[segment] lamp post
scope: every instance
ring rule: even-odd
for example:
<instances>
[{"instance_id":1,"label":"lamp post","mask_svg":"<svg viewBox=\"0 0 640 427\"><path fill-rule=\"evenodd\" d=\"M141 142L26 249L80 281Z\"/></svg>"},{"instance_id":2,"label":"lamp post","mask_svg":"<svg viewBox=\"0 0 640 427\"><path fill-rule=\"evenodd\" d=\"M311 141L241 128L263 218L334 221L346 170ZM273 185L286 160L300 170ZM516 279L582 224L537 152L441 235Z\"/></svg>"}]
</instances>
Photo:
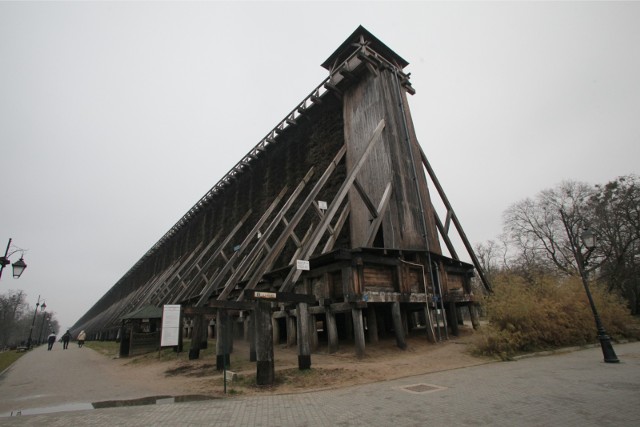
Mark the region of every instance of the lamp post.
<instances>
[{"instance_id":1,"label":"lamp post","mask_svg":"<svg viewBox=\"0 0 640 427\"><path fill-rule=\"evenodd\" d=\"M30 329L29 338L28 336L27 345L27 349L31 349L32 335L36 317L37 315L38 308L40 304L39 302L40 300L40 296L39 294L34 315Z\"/></svg>"},{"instance_id":2,"label":"lamp post","mask_svg":"<svg viewBox=\"0 0 640 427\"><path fill-rule=\"evenodd\" d=\"M10 238L7 245L4 256L0 257L0 277L1 279L3 269L10 263L9 257L17 252L21 252L21 256L20 259L12 264L13 270L13 278L19 278L27 266L23 258L24 250L13 246L17 249L11 252L10 251L12 239Z\"/></svg>"},{"instance_id":3,"label":"lamp post","mask_svg":"<svg viewBox=\"0 0 640 427\"><path fill-rule=\"evenodd\" d=\"M589 258L596 246L596 235L590 230L587 227L580 236L583 244L587 251L583 256L581 247L578 247L575 255L579 271L589 302L595 320L598 336L601 346L605 363L618 363L619 361L611 343L611 340L602 323L593 300L589 287L586 268Z\"/></svg>"},{"instance_id":4,"label":"lamp post","mask_svg":"<svg viewBox=\"0 0 640 427\"><path fill-rule=\"evenodd\" d=\"M42 342L42 335L44 327L44 323L47 316L47 314L45 311L46 307L46 303L44 302L43 302L40 308L41 308L41 314L43 314L42 319L40 331L37 342L39 346Z\"/></svg>"}]
</instances>

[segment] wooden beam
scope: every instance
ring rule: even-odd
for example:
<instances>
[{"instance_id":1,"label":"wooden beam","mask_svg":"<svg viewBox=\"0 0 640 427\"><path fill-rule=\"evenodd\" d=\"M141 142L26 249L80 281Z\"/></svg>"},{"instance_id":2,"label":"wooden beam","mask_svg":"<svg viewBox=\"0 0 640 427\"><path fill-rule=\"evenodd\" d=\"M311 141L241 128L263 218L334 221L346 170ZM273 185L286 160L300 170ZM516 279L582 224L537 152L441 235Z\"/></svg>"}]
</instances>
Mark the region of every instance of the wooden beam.
<instances>
[{"instance_id":1,"label":"wooden beam","mask_svg":"<svg viewBox=\"0 0 640 427\"><path fill-rule=\"evenodd\" d=\"M382 222L385 213L388 207L391 193L391 182L389 182L386 187L381 199L378 207L376 211L377 215L370 225L368 238L367 239L367 246L372 246L379 228Z\"/></svg>"},{"instance_id":2,"label":"wooden beam","mask_svg":"<svg viewBox=\"0 0 640 427\"><path fill-rule=\"evenodd\" d=\"M257 301L254 312L255 320L256 361L256 383L258 386L265 385L272 385L275 379L273 340L273 334L270 303L266 301Z\"/></svg>"},{"instance_id":3,"label":"wooden beam","mask_svg":"<svg viewBox=\"0 0 640 427\"><path fill-rule=\"evenodd\" d=\"M217 299L222 300L226 299L235 286L239 278L245 279L262 266L260 261L264 247L268 246L267 241L278 226L284 216L297 199L306 185L313 176L315 168L311 167L305 176L298 185L267 228L257 243L239 265L236 271L226 282L222 290ZM271 251L270 249L266 257Z\"/></svg>"},{"instance_id":4,"label":"wooden beam","mask_svg":"<svg viewBox=\"0 0 640 427\"><path fill-rule=\"evenodd\" d=\"M451 212L451 218L457 231L471 259L486 290L492 292L491 286L485 275L481 265L456 215L443 189L422 148L418 144L423 164L436 188L446 209Z\"/></svg>"},{"instance_id":5,"label":"wooden beam","mask_svg":"<svg viewBox=\"0 0 640 427\"><path fill-rule=\"evenodd\" d=\"M363 153L343 183L331 204L325 216L322 220L309 244L302 253L302 259L308 259L322 238L327 227L333 218L356 178L358 173L364 164L366 159L373 149L381 134L385 126L385 122L382 118L371 136ZM293 267L290 271L287 277L280 288L280 291L288 291L299 278L302 272Z\"/></svg>"},{"instance_id":6,"label":"wooden beam","mask_svg":"<svg viewBox=\"0 0 640 427\"><path fill-rule=\"evenodd\" d=\"M304 302L309 304L313 304L317 302L315 296L311 295L286 292L265 292L246 289L243 291L245 299L254 300L267 300L275 302L286 302L297 303Z\"/></svg>"},{"instance_id":7,"label":"wooden beam","mask_svg":"<svg viewBox=\"0 0 640 427\"><path fill-rule=\"evenodd\" d=\"M450 238L446 232L442 223L438 215L434 209L434 216L436 223L436 225L445 244L452 258L456 260L460 260L454 246Z\"/></svg>"},{"instance_id":8,"label":"wooden beam","mask_svg":"<svg viewBox=\"0 0 640 427\"><path fill-rule=\"evenodd\" d=\"M290 233L302 218L311 204L337 167L339 163L346 153L346 147L343 145L318 181L311 190L297 211L291 219L289 224L281 234L276 242L273 246L273 249L260 264L246 286L245 289L254 289L266 271L266 267L272 264L284 247Z\"/></svg>"},{"instance_id":9,"label":"wooden beam","mask_svg":"<svg viewBox=\"0 0 640 427\"><path fill-rule=\"evenodd\" d=\"M378 211L362 186L356 178L353 184L358 194L365 205L374 219L378 217Z\"/></svg>"},{"instance_id":10,"label":"wooden beam","mask_svg":"<svg viewBox=\"0 0 640 427\"><path fill-rule=\"evenodd\" d=\"M332 250L346 221L349 215L350 211L350 203L347 201L336 222L333 230L322 251L322 253L326 253Z\"/></svg>"},{"instance_id":11,"label":"wooden beam","mask_svg":"<svg viewBox=\"0 0 640 427\"><path fill-rule=\"evenodd\" d=\"M234 264L255 237L258 231L266 221L276 207L287 192L287 187L285 186L263 214L259 220L245 238L238 249L227 262L215 279L206 285L201 298L195 306L202 306L208 300L210 296L218 287L229 271L232 270ZM250 212L243 218L243 222L248 216Z\"/></svg>"}]
</instances>

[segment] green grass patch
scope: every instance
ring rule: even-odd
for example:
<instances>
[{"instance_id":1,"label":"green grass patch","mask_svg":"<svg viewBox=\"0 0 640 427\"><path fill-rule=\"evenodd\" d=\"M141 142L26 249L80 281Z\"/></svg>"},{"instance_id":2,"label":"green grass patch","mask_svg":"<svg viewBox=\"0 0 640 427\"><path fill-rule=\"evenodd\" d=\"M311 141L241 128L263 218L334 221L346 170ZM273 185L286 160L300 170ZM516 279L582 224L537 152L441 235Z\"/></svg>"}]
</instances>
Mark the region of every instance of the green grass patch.
<instances>
[{"instance_id":1,"label":"green grass patch","mask_svg":"<svg viewBox=\"0 0 640 427\"><path fill-rule=\"evenodd\" d=\"M111 341L85 341L85 346L90 348L108 357L115 357L119 355L120 342Z\"/></svg>"},{"instance_id":2,"label":"green grass patch","mask_svg":"<svg viewBox=\"0 0 640 427\"><path fill-rule=\"evenodd\" d=\"M0 372L3 372L7 368L12 365L12 364L26 353L22 352L18 353L18 352L14 350L2 352L0 354Z\"/></svg>"}]
</instances>

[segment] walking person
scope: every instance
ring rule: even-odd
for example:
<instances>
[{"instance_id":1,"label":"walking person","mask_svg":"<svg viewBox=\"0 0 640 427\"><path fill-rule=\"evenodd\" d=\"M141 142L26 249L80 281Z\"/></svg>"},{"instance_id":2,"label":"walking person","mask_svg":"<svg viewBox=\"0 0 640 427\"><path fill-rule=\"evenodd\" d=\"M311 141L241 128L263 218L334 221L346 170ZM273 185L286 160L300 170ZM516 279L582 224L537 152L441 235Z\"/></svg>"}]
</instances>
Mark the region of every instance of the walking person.
<instances>
[{"instance_id":1,"label":"walking person","mask_svg":"<svg viewBox=\"0 0 640 427\"><path fill-rule=\"evenodd\" d=\"M48 337L48 351L52 350L52 348L55 342L56 338L56 334L52 331Z\"/></svg>"},{"instance_id":2,"label":"walking person","mask_svg":"<svg viewBox=\"0 0 640 427\"><path fill-rule=\"evenodd\" d=\"M78 338L78 346L79 348L83 347L85 339L86 339L86 334L84 330L82 330L78 335L77 340Z\"/></svg>"},{"instance_id":3,"label":"walking person","mask_svg":"<svg viewBox=\"0 0 640 427\"><path fill-rule=\"evenodd\" d=\"M68 347L68 345L71 338L71 334L69 330L67 330L65 334L62 336L63 348L65 351Z\"/></svg>"}]
</instances>

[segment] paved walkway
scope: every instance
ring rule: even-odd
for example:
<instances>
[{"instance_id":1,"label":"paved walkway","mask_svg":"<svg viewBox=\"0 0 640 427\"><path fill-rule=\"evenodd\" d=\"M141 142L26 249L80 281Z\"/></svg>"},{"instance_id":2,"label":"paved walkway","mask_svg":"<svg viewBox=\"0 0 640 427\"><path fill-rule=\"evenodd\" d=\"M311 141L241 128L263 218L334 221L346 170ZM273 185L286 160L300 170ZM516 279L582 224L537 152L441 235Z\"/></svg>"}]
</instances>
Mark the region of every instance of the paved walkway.
<instances>
[{"instance_id":1,"label":"paved walkway","mask_svg":"<svg viewBox=\"0 0 640 427\"><path fill-rule=\"evenodd\" d=\"M513 426L640 426L640 343L614 345L621 364L604 364L599 347L551 356L522 359L516 362L496 363L329 391L279 396L237 397L210 401L89 410L0 418L0 425L18 426L33 425L62 426L75 425L120 426L182 425L193 426L217 425L286 426L462 426L472 425ZM17 366L0 379L0 397L4 401L10 381L16 387L17 378L30 369L37 353L33 352L18 361ZM75 352L79 355L91 357L89 352ZM102 381L99 372L94 380Z\"/></svg>"}]
</instances>

